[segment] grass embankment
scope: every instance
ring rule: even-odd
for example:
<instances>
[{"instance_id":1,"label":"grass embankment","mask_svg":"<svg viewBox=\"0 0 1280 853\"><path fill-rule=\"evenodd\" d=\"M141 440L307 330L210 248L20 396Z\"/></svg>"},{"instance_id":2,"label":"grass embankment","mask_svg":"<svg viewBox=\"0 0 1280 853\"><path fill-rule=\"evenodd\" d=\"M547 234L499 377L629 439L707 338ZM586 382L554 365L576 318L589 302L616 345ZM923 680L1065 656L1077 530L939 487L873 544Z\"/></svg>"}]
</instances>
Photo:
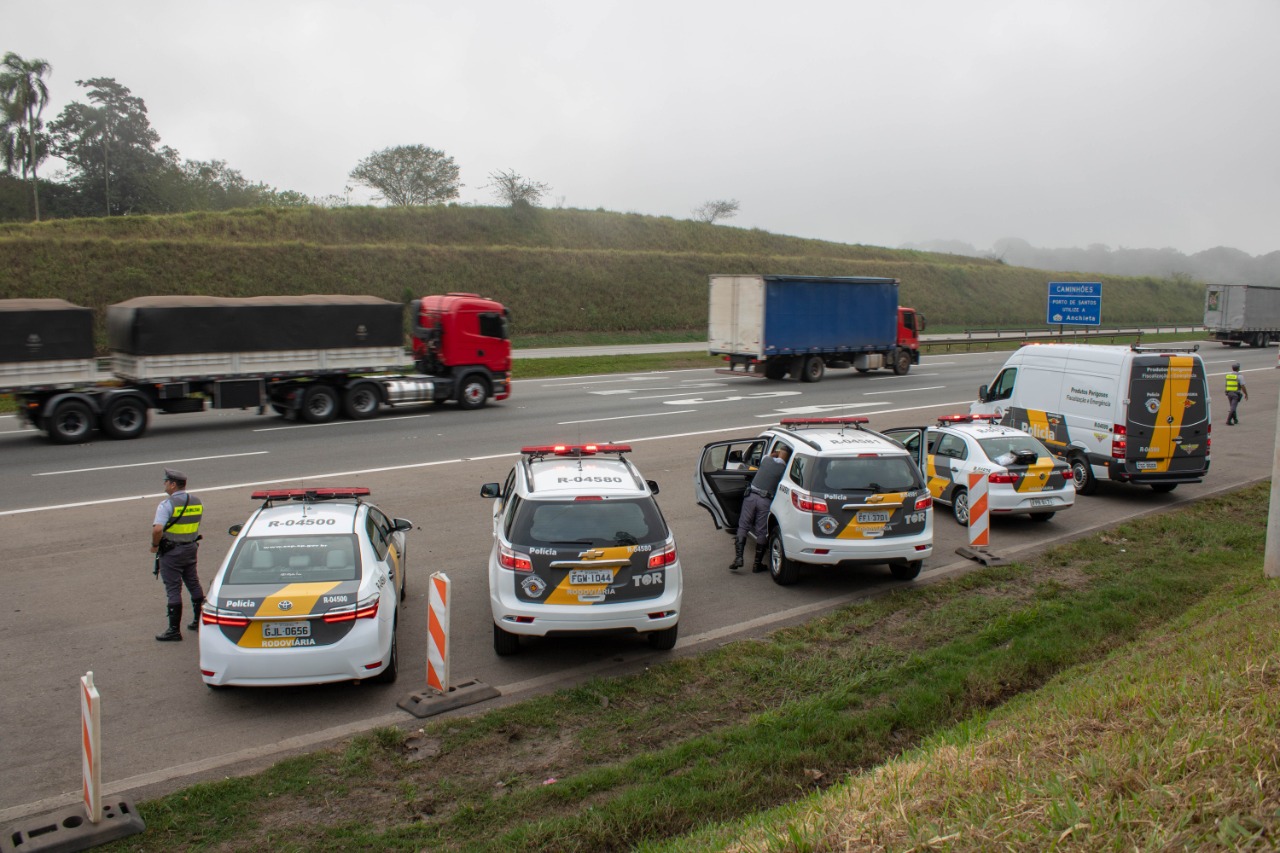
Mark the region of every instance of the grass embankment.
<instances>
[{"instance_id":1,"label":"grass embankment","mask_svg":"<svg viewBox=\"0 0 1280 853\"><path fill-rule=\"evenodd\" d=\"M98 311L100 344L105 306L146 294L241 296L324 293L373 295L401 303L428 293L471 290L498 299L510 307L517 346L540 346L551 336L585 333L670 333L706 335L708 274L747 273L891 276L901 280L901 302L919 309L936 325L958 328L1043 327L1046 280L1094 280L1098 277L1018 268L983 259L812 240L720 225L605 211L437 207L399 210L369 208L260 210L143 217L0 224L0 298L61 298ZM1163 279L1105 277L1105 320L1115 324L1194 322L1203 315L1204 285Z\"/></svg>"},{"instance_id":2,"label":"grass embankment","mask_svg":"<svg viewBox=\"0 0 1280 853\"><path fill-rule=\"evenodd\" d=\"M649 668L633 677L601 681L465 719L438 721L409 733L385 728L330 751L289 759L261 775L196 786L141 806L148 832L118 846L129 849L318 850L620 850L670 843L670 849L1098 849L1224 848L1276 842L1277 813L1280 603L1260 570L1268 491L1259 485L1185 509L1130 522L1018 564L983 569L931 585L902 585L806 624Z\"/></svg>"}]
</instances>

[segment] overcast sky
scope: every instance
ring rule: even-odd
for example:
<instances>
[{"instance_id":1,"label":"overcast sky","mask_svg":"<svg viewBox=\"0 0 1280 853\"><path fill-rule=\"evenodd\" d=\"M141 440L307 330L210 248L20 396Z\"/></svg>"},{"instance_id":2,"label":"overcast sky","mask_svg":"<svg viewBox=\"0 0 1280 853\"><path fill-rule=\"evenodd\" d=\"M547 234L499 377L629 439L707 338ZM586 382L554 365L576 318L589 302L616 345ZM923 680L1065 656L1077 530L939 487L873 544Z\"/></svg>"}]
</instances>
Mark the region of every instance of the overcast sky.
<instances>
[{"instance_id":1,"label":"overcast sky","mask_svg":"<svg viewBox=\"0 0 1280 853\"><path fill-rule=\"evenodd\" d=\"M507 169L552 186L548 205L684 217L705 200L737 199L742 207L731 225L844 242L888 246L938 239L961 240L983 250L1005 236L1047 247L1175 248L1188 254L1224 244L1257 255L1280 249L1280 48L1280 0L1080 0L1059 2L975 0L719 0L422 2L73 0L46 3L3 0L1 50L51 62L49 121L85 93L75 80L111 76L145 101L154 130L186 159L222 159L250 180L315 196L342 195L357 161L384 147L420 143L448 152L461 168L461 202L489 204L488 174ZM354 186L351 200L366 203L371 192Z\"/></svg>"}]
</instances>

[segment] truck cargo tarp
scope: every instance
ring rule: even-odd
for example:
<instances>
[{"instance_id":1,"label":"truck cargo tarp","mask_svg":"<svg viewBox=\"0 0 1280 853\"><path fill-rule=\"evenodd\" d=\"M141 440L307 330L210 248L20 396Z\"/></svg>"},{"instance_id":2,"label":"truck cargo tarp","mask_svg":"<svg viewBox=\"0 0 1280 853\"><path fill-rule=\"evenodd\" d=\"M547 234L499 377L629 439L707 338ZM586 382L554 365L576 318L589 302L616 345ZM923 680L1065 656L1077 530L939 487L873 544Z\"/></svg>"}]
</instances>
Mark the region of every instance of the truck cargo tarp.
<instances>
[{"instance_id":1,"label":"truck cargo tarp","mask_svg":"<svg viewBox=\"0 0 1280 853\"><path fill-rule=\"evenodd\" d=\"M403 305L371 296L317 295L228 298L200 296L163 296L141 297L107 307L107 343L112 351L137 356L182 354L404 346Z\"/></svg>"},{"instance_id":2,"label":"truck cargo tarp","mask_svg":"<svg viewBox=\"0 0 1280 853\"><path fill-rule=\"evenodd\" d=\"M93 320L93 309L79 307L60 299L0 299L0 363L87 359L94 357Z\"/></svg>"}]
</instances>

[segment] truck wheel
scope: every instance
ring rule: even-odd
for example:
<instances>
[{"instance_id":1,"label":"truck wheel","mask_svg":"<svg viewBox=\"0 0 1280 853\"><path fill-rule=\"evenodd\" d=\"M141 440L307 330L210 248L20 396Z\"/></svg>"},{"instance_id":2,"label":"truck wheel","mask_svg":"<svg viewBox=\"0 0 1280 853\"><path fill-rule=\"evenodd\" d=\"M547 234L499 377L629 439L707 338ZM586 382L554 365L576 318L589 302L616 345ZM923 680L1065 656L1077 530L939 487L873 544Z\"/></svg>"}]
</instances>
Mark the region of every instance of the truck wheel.
<instances>
[{"instance_id":1,"label":"truck wheel","mask_svg":"<svg viewBox=\"0 0 1280 853\"><path fill-rule=\"evenodd\" d=\"M472 375L463 380L457 396L457 402L462 409L476 409L484 406L489 396L489 386L485 379L477 375Z\"/></svg>"},{"instance_id":2,"label":"truck wheel","mask_svg":"<svg viewBox=\"0 0 1280 853\"><path fill-rule=\"evenodd\" d=\"M905 349L898 349L895 354L893 364L893 372L898 375L906 375L909 371L911 367L911 355L909 351Z\"/></svg>"},{"instance_id":3,"label":"truck wheel","mask_svg":"<svg viewBox=\"0 0 1280 853\"><path fill-rule=\"evenodd\" d=\"M1265 348L1268 344L1268 339L1265 332L1256 332L1249 346L1256 348Z\"/></svg>"},{"instance_id":4,"label":"truck wheel","mask_svg":"<svg viewBox=\"0 0 1280 853\"><path fill-rule=\"evenodd\" d=\"M787 375L787 367L786 363L778 359L770 359L765 363L764 374L767 379L776 380L781 380Z\"/></svg>"},{"instance_id":5,"label":"truck wheel","mask_svg":"<svg viewBox=\"0 0 1280 853\"><path fill-rule=\"evenodd\" d=\"M803 382L818 382L823 378L825 371L825 365L821 357L817 356L811 356L805 360L801 373L800 380Z\"/></svg>"},{"instance_id":6,"label":"truck wheel","mask_svg":"<svg viewBox=\"0 0 1280 853\"><path fill-rule=\"evenodd\" d=\"M70 444L86 440L97 424L96 415L88 404L80 400L67 400L58 405L52 413L48 420L47 432L51 440L59 444Z\"/></svg>"},{"instance_id":7,"label":"truck wheel","mask_svg":"<svg viewBox=\"0 0 1280 853\"><path fill-rule=\"evenodd\" d=\"M787 557L780 532L776 527L770 533L767 540L769 571L774 582L780 585L791 585L797 583L799 579L799 565Z\"/></svg>"},{"instance_id":8,"label":"truck wheel","mask_svg":"<svg viewBox=\"0 0 1280 853\"><path fill-rule=\"evenodd\" d=\"M1084 456L1077 454L1070 457L1070 461L1076 493L1082 495L1089 495L1095 492L1098 482L1092 473L1090 464Z\"/></svg>"},{"instance_id":9,"label":"truck wheel","mask_svg":"<svg viewBox=\"0 0 1280 853\"><path fill-rule=\"evenodd\" d=\"M145 402L135 397L127 397L113 402L107 407L101 422L101 431L112 439L125 440L138 438L146 431L148 417L148 407Z\"/></svg>"},{"instance_id":10,"label":"truck wheel","mask_svg":"<svg viewBox=\"0 0 1280 853\"><path fill-rule=\"evenodd\" d=\"M648 633L647 640L651 648L661 651L668 651L674 648L676 644L678 636L678 624L667 629Z\"/></svg>"},{"instance_id":11,"label":"truck wheel","mask_svg":"<svg viewBox=\"0 0 1280 853\"><path fill-rule=\"evenodd\" d=\"M309 386L304 394L300 414L302 419L309 423L324 423L333 420L336 416L338 409L338 400L334 389L327 385L317 383Z\"/></svg>"},{"instance_id":12,"label":"truck wheel","mask_svg":"<svg viewBox=\"0 0 1280 853\"><path fill-rule=\"evenodd\" d=\"M890 570L893 577L898 580L909 581L914 580L920 573L922 566L922 560L908 561L890 564Z\"/></svg>"},{"instance_id":13,"label":"truck wheel","mask_svg":"<svg viewBox=\"0 0 1280 853\"><path fill-rule=\"evenodd\" d=\"M955 520L962 526L968 527L969 522L970 512L967 491L962 489L957 489L952 498L952 513Z\"/></svg>"},{"instance_id":14,"label":"truck wheel","mask_svg":"<svg viewBox=\"0 0 1280 853\"><path fill-rule=\"evenodd\" d=\"M355 420L367 419L376 415L381 403L381 399L375 386L365 382L346 389L343 396L343 412L349 418Z\"/></svg>"},{"instance_id":15,"label":"truck wheel","mask_svg":"<svg viewBox=\"0 0 1280 853\"><path fill-rule=\"evenodd\" d=\"M495 622L493 628L493 639L494 651L499 656L509 656L518 653L520 644L518 635L508 632L503 629Z\"/></svg>"}]
</instances>

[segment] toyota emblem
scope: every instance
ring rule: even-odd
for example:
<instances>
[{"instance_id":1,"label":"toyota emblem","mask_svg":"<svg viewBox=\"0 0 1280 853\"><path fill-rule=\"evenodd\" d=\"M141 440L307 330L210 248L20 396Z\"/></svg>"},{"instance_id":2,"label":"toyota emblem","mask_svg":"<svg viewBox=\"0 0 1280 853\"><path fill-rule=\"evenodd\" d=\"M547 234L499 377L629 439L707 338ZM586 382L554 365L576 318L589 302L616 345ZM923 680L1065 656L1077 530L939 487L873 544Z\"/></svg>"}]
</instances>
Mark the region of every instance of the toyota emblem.
<instances>
[{"instance_id":1,"label":"toyota emblem","mask_svg":"<svg viewBox=\"0 0 1280 853\"><path fill-rule=\"evenodd\" d=\"M282 611L288 611L292 609L293 605L291 601L287 600L283 600L278 603L278 608Z\"/></svg>"}]
</instances>

